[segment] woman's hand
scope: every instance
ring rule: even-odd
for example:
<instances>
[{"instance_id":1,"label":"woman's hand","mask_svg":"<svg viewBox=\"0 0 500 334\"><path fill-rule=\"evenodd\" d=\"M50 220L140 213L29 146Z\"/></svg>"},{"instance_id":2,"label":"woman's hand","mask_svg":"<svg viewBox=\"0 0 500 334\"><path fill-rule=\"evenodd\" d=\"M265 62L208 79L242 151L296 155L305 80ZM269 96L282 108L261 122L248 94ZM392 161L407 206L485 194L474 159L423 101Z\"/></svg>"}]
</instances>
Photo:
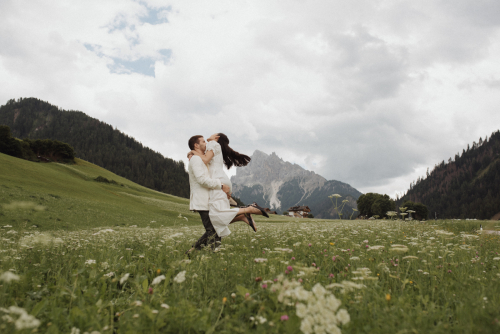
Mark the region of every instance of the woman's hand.
<instances>
[{"instance_id":1,"label":"woman's hand","mask_svg":"<svg viewBox=\"0 0 500 334\"><path fill-rule=\"evenodd\" d=\"M205 155L202 155L199 153L193 150L189 152L188 151L187 157L189 160L195 155L197 155L201 157Z\"/></svg>"},{"instance_id":2,"label":"woman's hand","mask_svg":"<svg viewBox=\"0 0 500 334\"><path fill-rule=\"evenodd\" d=\"M220 137L218 134L214 134L210 136L207 140L207 142L213 141L214 140L218 142L218 141Z\"/></svg>"}]
</instances>

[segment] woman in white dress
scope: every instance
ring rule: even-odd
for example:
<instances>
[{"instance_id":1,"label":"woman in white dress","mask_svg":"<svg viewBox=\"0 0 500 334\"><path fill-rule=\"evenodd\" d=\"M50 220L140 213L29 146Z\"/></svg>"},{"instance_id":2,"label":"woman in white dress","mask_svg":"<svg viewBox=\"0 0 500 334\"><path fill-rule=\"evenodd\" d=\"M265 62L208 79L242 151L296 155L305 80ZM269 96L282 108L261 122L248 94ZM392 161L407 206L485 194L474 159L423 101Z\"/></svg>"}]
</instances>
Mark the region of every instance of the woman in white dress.
<instances>
[{"instance_id":1,"label":"woman in white dress","mask_svg":"<svg viewBox=\"0 0 500 334\"><path fill-rule=\"evenodd\" d=\"M256 233L257 229L255 223L250 214L259 214L270 218L263 208L254 203L244 208L231 208L228 197L225 192L220 189L216 189L209 192L209 213L210 219L218 236L223 237L231 233L227 225L237 221L242 221L249 225ZM204 163L208 166L210 177L220 179L222 184L228 185L232 190L232 185L229 178L223 169L224 163L229 170L233 165L240 167L245 166L251 161L250 157L232 150L229 146L229 139L224 133L217 133L207 139L206 151L203 156L194 151L189 152L201 157Z\"/></svg>"}]
</instances>

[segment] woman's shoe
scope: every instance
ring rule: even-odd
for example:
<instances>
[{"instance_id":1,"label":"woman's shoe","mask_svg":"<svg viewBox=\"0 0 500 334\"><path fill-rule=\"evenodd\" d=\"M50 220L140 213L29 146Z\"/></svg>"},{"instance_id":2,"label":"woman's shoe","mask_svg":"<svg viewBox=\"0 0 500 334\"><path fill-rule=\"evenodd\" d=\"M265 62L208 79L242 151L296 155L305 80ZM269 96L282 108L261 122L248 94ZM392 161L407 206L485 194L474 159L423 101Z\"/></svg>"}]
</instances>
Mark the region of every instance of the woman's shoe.
<instances>
[{"instance_id":1,"label":"woman's shoe","mask_svg":"<svg viewBox=\"0 0 500 334\"><path fill-rule=\"evenodd\" d=\"M258 209L262 212L262 215L268 218L269 218L269 216L265 210L256 203L255 202L252 204L248 206L250 206L254 207Z\"/></svg>"},{"instance_id":2,"label":"woman's shoe","mask_svg":"<svg viewBox=\"0 0 500 334\"><path fill-rule=\"evenodd\" d=\"M256 226L255 225L255 221L254 223L252 216L251 218L251 214L245 214L245 216L248 220L250 227L255 231L253 232L257 232Z\"/></svg>"}]
</instances>

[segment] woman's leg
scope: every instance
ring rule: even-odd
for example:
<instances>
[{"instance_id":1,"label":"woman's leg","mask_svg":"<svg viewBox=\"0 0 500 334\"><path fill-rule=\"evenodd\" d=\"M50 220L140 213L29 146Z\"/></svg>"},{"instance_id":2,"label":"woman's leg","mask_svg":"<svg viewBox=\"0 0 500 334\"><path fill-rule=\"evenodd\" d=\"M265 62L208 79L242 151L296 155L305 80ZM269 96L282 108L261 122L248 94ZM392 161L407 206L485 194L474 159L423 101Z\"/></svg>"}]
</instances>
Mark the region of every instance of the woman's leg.
<instances>
[{"instance_id":1,"label":"woman's leg","mask_svg":"<svg viewBox=\"0 0 500 334\"><path fill-rule=\"evenodd\" d=\"M238 221L242 221L246 223L248 226L249 224L247 217L243 214L239 214L229 223L231 224Z\"/></svg>"},{"instance_id":2,"label":"woman's leg","mask_svg":"<svg viewBox=\"0 0 500 334\"><path fill-rule=\"evenodd\" d=\"M258 209L252 206L251 206L244 208L240 208L237 215L246 214L251 214L262 215L262 212Z\"/></svg>"}]
</instances>

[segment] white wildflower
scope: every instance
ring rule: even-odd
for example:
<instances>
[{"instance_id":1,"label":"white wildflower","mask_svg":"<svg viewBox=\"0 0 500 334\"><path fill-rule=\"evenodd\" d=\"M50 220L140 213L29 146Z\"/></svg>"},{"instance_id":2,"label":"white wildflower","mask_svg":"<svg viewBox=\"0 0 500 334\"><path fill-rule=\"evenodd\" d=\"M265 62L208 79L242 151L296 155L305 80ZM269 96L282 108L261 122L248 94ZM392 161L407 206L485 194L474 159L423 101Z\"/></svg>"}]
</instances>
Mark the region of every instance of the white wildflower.
<instances>
[{"instance_id":1,"label":"white wildflower","mask_svg":"<svg viewBox=\"0 0 500 334\"><path fill-rule=\"evenodd\" d=\"M256 258L255 257L254 262L259 263L266 262L269 260L266 258Z\"/></svg>"},{"instance_id":2,"label":"white wildflower","mask_svg":"<svg viewBox=\"0 0 500 334\"><path fill-rule=\"evenodd\" d=\"M166 278L165 275L160 275L162 276L157 276L152 282L151 284L154 285L156 285L162 282Z\"/></svg>"},{"instance_id":3,"label":"white wildflower","mask_svg":"<svg viewBox=\"0 0 500 334\"><path fill-rule=\"evenodd\" d=\"M0 281L4 281L4 282L8 283L12 281L19 281L21 277L9 271L6 271L0 275Z\"/></svg>"},{"instance_id":4,"label":"white wildflower","mask_svg":"<svg viewBox=\"0 0 500 334\"><path fill-rule=\"evenodd\" d=\"M16 306L10 306L8 310L0 307L0 310L6 313L13 315L17 315L20 317L15 320L15 326L16 330L20 330L27 329L36 328L42 323L33 316L28 314L24 309ZM10 320L13 320L12 317L9 316Z\"/></svg>"},{"instance_id":5,"label":"white wildflower","mask_svg":"<svg viewBox=\"0 0 500 334\"><path fill-rule=\"evenodd\" d=\"M128 279L130 275L131 274L127 273L123 275L120 280L120 285L123 285Z\"/></svg>"},{"instance_id":6,"label":"white wildflower","mask_svg":"<svg viewBox=\"0 0 500 334\"><path fill-rule=\"evenodd\" d=\"M95 261L97 260L89 259L85 261L85 264L88 265L94 264L97 262Z\"/></svg>"},{"instance_id":7,"label":"white wildflower","mask_svg":"<svg viewBox=\"0 0 500 334\"><path fill-rule=\"evenodd\" d=\"M160 306L163 308L168 309L170 308L168 304L162 303Z\"/></svg>"},{"instance_id":8,"label":"white wildflower","mask_svg":"<svg viewBox=\"0 0 500 334\"><path fill-rule=\"evenodd\" d=\"M186 278L185 277L186 271L182 271L180 272L175 276L174 281L174 282L178 283L182 283L184 282Z\"/></svg>"}]
</instances>

